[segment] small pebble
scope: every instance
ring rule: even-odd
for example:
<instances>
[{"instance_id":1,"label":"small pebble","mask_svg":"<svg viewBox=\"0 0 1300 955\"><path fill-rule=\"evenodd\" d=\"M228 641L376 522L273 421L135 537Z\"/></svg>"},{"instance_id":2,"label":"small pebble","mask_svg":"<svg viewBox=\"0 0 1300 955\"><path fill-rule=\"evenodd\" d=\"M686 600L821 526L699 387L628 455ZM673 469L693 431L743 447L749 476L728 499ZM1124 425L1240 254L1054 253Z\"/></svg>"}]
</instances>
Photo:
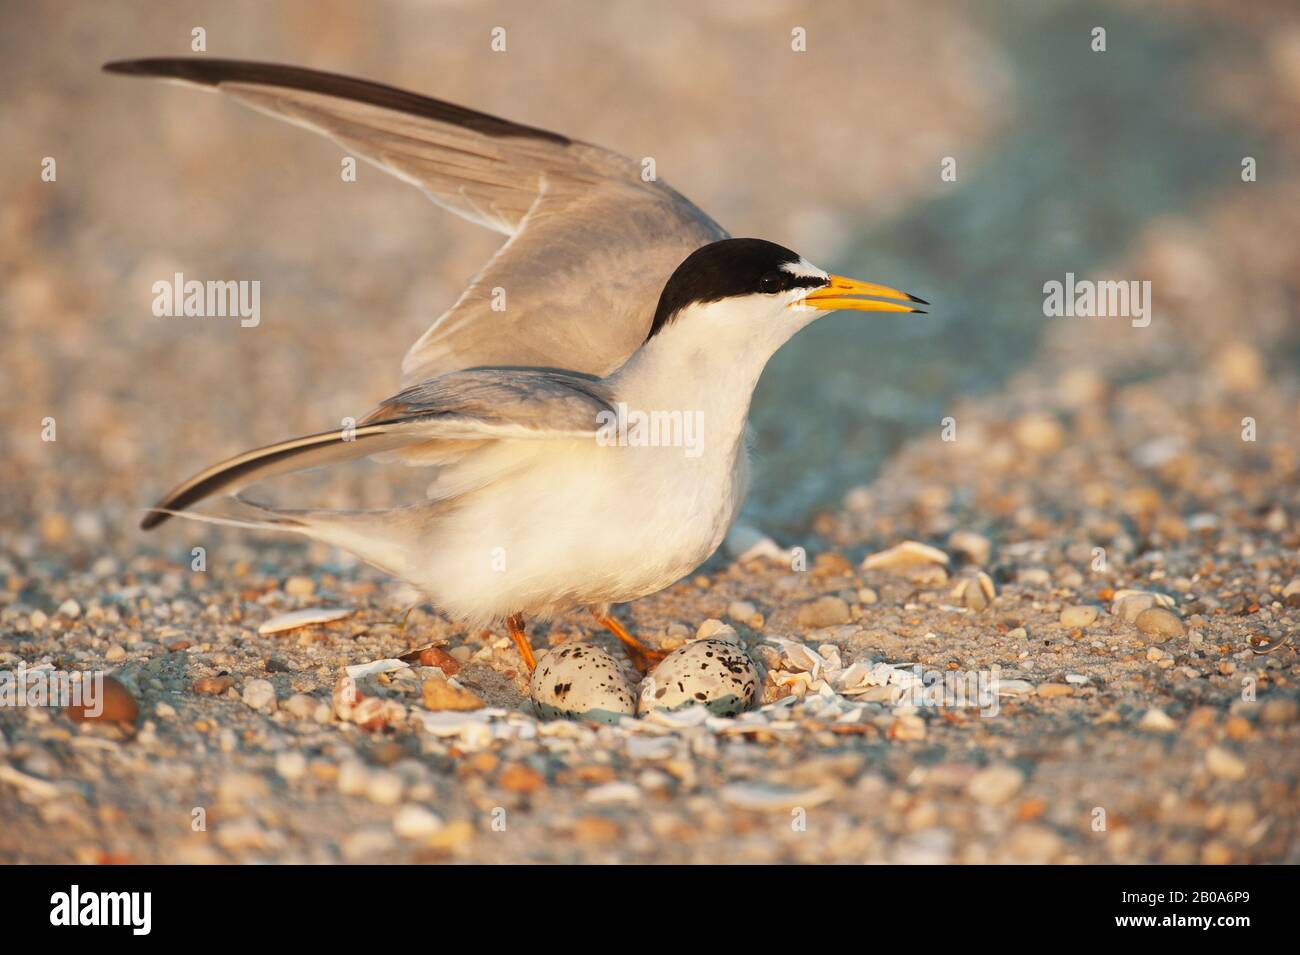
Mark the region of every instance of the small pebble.
<instances>
[{"instance_id":1,"label":"small pebble","mask_svg":"<svg viewBox=\"0 0 1300 955\"><path fill-rule=\"evenodd\" d=\"M424 681L420 686L424 705L427 709L435 711L470 711L480 709L486 705L480 697L468 689L453 684L446 679L435 676Z\"/></svg>"},{"instance_id":2,"label":"small pebble","mask_svg":"<svg viewBox=\"0 0 1300 955\"><path fill-rule=\"evenodd\" d=\"M1137 617L1145 610L1154 607L1173 608L1174 600L1166 594L1128 589L1117 591L1113 596L1111 613L1130 625L1135 622Z\"/></svg>"},{"instance_id":3,"label":"small pebble","mask_svg":"<svg viewBox=\"0 0 1300 955\"><path fill-rule=\"evenodd\" d=\"M498 778L498 785L510 792L529 794L535 792L545 786L545 779L539 773L522 763L512 763L503 770Z\"/></svg>"},{"instance_id":4,"label":"small pebble","mask_svg":"<svg viewBox=\"0 0 1300 955\"><path fill-rule=\"evenodd\" d=\"M1031 412L1017 420L1014 427L1014 436L1017 443L1025 450L1038 453L1052 452L1060 448L1064 439L1064 430L1055 418L1047 414L1039 412Z\"/></svg>"},{"instance_id":5,"label":"small pebble","mask_svg":"<svg viewBox=\"0 0 1300 955\"><path fill-rule=\"evenodd\" d=\"M400 837L411 840L425 840L440 831L444 826L444 822L439 816L422 806L410 804L401 807L395 815L393 821L393 830Z\"/></svg>"},{"instance_id":6,"label":"small pebble","mask_svg":"<svg viewBox=\"0 0 1300 955\"><path fill-rule=\"evenodd\" d=\"M197 695L218 696L223 694L232 687L234 682L233 677L227 674L204 677L194 681L193 690Z\"/></svg>"},{"instance_id":7,"label":"small pebble","mask_svg":"<svg viewBox=\"0 0 1300 955\"><path fill-rule=\"evenodd\" d=\"M99 699L91 700L88 694L83 694L83 705L71 705L66 708L67 715L74 720L124 724L134 724L139 716L139 707L133 696L122 683L112 676L104 676L102 680L102 692Z\"/></svg>"},{"instance_id":8,"label":"small pebble","mask_svg":"<svg viewBox=\"0 0 1300 955\"><path fill-rule=\"evenodd\" d=\"M243 688L242 697L244 703L254 710L269 712L276 710L276 693L274 687L269 681L262 679L255 679L247 682Z\"/></svg>"},{"instance_id":9,"label":"small pebble","mask_svg":"<svg viewBox=\"0 0 1300 955\"><path fill-rule=\"evenodd\" d=\"M1219 779L1230 781L1239 781L1245 778L1247 774L1246 764L1238 757L1228 750L1221 747L1211 747L1206 753L1205 759L1206 767L1213 776Z\"/></svg>"},{"instance_id":10,"label":"small pebble","mask_svg":"<svg viewBox=\"0 0 1300 955\"><path fill-rule=\"evenodd\" d=\"M1042 825L1021 825L1013 831L1007 841L1008 848L1015 859L1020 862L1032 864L1046 864L1052 862L1059 854L1062 848L1062 839L1054 830Z\"/></svg>"},{"instance_id":11,"label":"small pebble","mask_svg":"<svg viewBox=\"0 0 1300 955\"><path fill-rule=\"evenodd\" d=\"M1162 607L1151 607L1138 614L1135 621L1135 626L1139 633L1156 641L1161 642L1184 635L1186 631L1184 624L1178 616L1171 611Z\"/></svg>"},{"instance_id":12,"label":"small pebble","mask_svg":"<svg viewBox=\"0 0 1300 955\"><path fill-rule=\"evenodd\" d=\"M1149 594L1134 594L1129 596L1115 599L1112 608L1112 613L1128 624L1134 623L1138 615L1155 605L1154 596Z\"/></svg>"},{"instance_id":13,"label":"small pebble","mask_svg":"<svg viewBox=\"0 0 1300 955\"><path fill-rule=\"evenodd\" d=\"M294 693L285 703L283 709L296 718L303 720L313 718L318 702L311 696L300 693Z\"/></svg>"},{"instance_id":14,"label":"small pebble","mask_svg":"<svg viewBox=\"0 0 1300 955\"><path fill-rule=\"evenodd\" d=\"M704 621L697 630L695 636L696 641L712 639L717 639L736 644L741 643L737 630L719 620L711 618Z\"/></svg>"},{"instance_id":15,"label":"small pebble","mask_svg":"<svg viewBox=\"0 0 1300 955\"><path fill-rule=\"evenodd\" d=\"M1210 840L1201 847L1201 863L1206 865L1221 866L1231 864L1233 858L1231 849L1222 842L1215 840Z\"/></svg>"},{"instance_id":16,"label":"small pebble","mask_svg":"<svg viewBox=\"0 0 1300 955\"><path fill-rule=\"evenodd\" d=\"M1043 568L1024 568L1018 571L1016 576L1017 582L1033 587L1047 587L1051 585L1052 581L1050 572Z\"/></svg>"},{"instance_id":17,"label":"small pebble","mask_svg":"<svg viewBox=\"0 0 1300 955\"><path fill-rule=\"evenodd\" d=\"M366 793L370 780L370 771L365 765L353 759L349 759L340 765L337 777L337 783L340 794L355 796Z\"/></svg>"},{"instance_id":18,"label":"small pebble","mask_svg":"<svg viewBox=\"0 0 1300 955\"><path fill-rule=\"evenodd\" d=\"M1232 715L1224 722L1224 732L1227 737L1234 740L1244 740L1254 734L1254 728L1250 721L1239 715Z\"/></svg>"},{"instance_id":19,"label":"small pebble","mask_svg":"<svg viewBox=\"0 0 1300 955\"><path fill-rule=\"evenodd\" d=\"M623 834L621 828L615 821L604 816L589 815L581 817L575 821L573 828L573 836L577 841L585 843L612 844L620 840Z\"/></svg>"},{"instance_id":20,"label":"small pebble","mask_svg":"<svg viewBox=\"0 0 1300 955\"><path fill-rule=\"evenodd\" d=\"M455 676L459 671L462 664L452 654L438 647L428 647L421 651L419 657L419 664L423 666L440 668L447 677Z\"/></svg>"},{"instance_id":21,"label":"small pebble","mask_svg":"<svg viewBox=\"0 0 1300 955\"><path fill-rule=\"evenodd\" d=\"M1158 732L1162 733L1176 731L1177 723L1161 709L1155 707L1148 709L1138 724L1139 728L1152 732Z\"/></svg>"},{"instance_id":22,"label":"small pebble","mask_svg":"<svg viewBox=\"0 0 1300 955\"><path fill-rule=\"evenodd\" d=\"M221 824L216 830L214 837L219 846L229 851L254 850L266 849L268 842L267 833L255 819L239 818Z\"/></svg>"},{"instance_id":23,"label":"small pebble","mask_svg":"<svg viewBox=\"0 0 1300 955\"><path fill-rule=\"evenodd\" d=\"M995 765L978 771L971 779L966 788L967 794L977 802L987 805L998 805L1006 802L1020 789L1024 782L1024 774L1016 768L1006 765Z\"/></svg>"},{"instance_id":24,"label":"small pebble","mask_svg":"<svg viewBox=\"0 0 1300 955\"><path fill-rule=\"evenodd\" d=\"M217 792L218 802L224 806L235 806L248 803L254 803L267 796L268 788L265 780L260 776L253 773L241 772L230 772L223 776L218 785Z\"/></svg>"},{"instance_id":25,"label":"small pebble","mask_svg":"<svg viewBox=\"0 0 1300 955\"><path fill-rule=\"evenodd\" d=\"M275 768L278 775L287 781L293 782L301 778L306 773L308 764L306 757L299 751L288 751L278 755L275 762Z\"/></svg>"},{"instance_id":26,"label":"small pebble","mask_svg":"<svg viewBox=\"0 0 1300 955\"><path fill-rule=\"evenodd\" d=\"M396 847L395 839L390 829L371 826L354 832L345 837L340 846L341 853L347 862L358 862L391 852Z\"/></svg>"},{"instance_id":27,"label":"small pebble","mask_svg":"<svg viewBox=\"0 0 1300 955\"><path fill-rule=\"evenodd\" d=\"M797 612L797 623L801 628L816 629L849 623L851 619L850 607L842 598L832 595L825 595L800 606Z\"/></svg>"},{"instance_id":28,"label":"small pebble","mask_svg":"<svg viewBox=\"0 0 1300 955\"><path fill-rule=\"evenodd\" d=\"M614 781L593 788L587 792L585 797L586 801L595 804L614 804L619 803L634 804L640 801L642 797L641 791L635 784L619 781Z\"/></svg>"},{"instance_id":29,"label":"small pebble","mask_svg":"<svg viewBox=\"0 0 1300 955\"><path fill-rule=\"evenodd\" d=\"M752 617L758 613L756 606L752 602L736 600L730 603L727 613L730 618L741 623L747 623Z\"/></svg>"},{"instance_id":30,"label":"small pebble","mask_svg":"<svg viewBox=\"0 0 1300 955\"><path fill-rule=\"evenodd\" d=\"M916 712L900 712L897 716L889 722L886 731L887 739L898 742L914 742L924 740L926 736L927 730L925 721Z\"/></svg>"},{"instance_id":31,"label":"small pebble","mask_svg":"<svg viewBox=\"0 0 1300 955\"><path fill-rule=\"evenodd\" d=\"M1069 629L1081 629L1089 627L1098 619L1099 611L1097 607L1086 605L1075 605L1064 608L1059 617L1061 625Z\"/></svg>"},{"instance_id":32,"label":"small pebble","mask_svg":"<svg viewBox=\"0 0 1300 955\"><path fill-rule=\"evenodd\" d=\"M1260 719L1263 723L1277 725L1294 722L1297 718L1300 707L1296 700L1291 698L1280 697L1264 700L1260 706Z\"/></svg>"},{"instance_id":33,"label":"small pebble","mask_svg":"<svg viewBox=\"0 0 1300 955\"><path fill-rule=\"evenodd\" d=\"M390 771L382 771L371 774L366 789L366 794L369 799L376 804L388 806L396 805L401 799L404 791L404 787L400 776Z\"/></svg>"},{"instance_id":34,"label":"small pebble","mask_svg":"<svg viewBox=\"0 0 1300 955\"><path fill-rule=\"evenodd\" d=\"M306 597L314 594L316 588L314 580L310 577L304 576L291 576L285 581L283 589L286 594L290 596Z\"/></svg>"}]
</instances>

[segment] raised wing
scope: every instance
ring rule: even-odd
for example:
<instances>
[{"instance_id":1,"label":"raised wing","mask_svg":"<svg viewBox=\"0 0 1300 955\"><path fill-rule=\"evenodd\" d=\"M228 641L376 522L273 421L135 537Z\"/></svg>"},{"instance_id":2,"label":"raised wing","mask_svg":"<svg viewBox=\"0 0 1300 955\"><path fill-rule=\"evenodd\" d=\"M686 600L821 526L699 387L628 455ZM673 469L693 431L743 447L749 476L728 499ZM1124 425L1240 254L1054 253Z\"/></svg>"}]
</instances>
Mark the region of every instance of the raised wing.
<instances>
[{"instance_id":1,"label":"raised wing","mask_svg":"<svg viewBox=\"0 0 1300 955\"><path fill-rule=\"evenodd\" d=\"M420 189L440 206L511 237L455 304L411 347L402 364L404 385L449 371L492 365L555 367L601 376L619 366L646 337L663 284L682 259L699 247L728 234L694 205L662 182L644 182L639 164L599 147L395 88L348 77L282 65L202 57L145 59L106 64L106 71L172 79L223 92L255 109L319 132Z\"/></svg>"}]
</instances>

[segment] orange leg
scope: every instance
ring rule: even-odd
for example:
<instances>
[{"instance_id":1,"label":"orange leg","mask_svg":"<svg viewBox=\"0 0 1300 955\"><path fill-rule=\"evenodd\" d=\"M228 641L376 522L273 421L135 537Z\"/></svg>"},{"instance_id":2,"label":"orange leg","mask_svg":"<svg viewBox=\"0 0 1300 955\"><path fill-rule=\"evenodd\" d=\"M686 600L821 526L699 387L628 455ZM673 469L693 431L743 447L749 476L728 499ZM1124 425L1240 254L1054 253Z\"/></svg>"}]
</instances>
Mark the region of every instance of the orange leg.
<instances>
[{"instance_id":1,"label":"orange leg","mask_svg":"<svg viewBox=\"0 0 1300 955\"><path fill-rule=\"evenodd\" d=\"M624 644L629 657L635 667L644 672L667 656L667 652L649 648L633 636L612 616L598 612L595 608L591 608L591 613L601 624Z\"/></svg>"},{"instance_id":2,"label":"orange leg","mask_svg":"<svg viewBox=\"0 0 1300 955\"><path fill-rule=\"evenodd\" d=\"M526 633L525 624L522 614L514 614L507 619L507 626L509 633L530 673L536 668L536 660L531 645Z\"/></svg>"}]
</instances>

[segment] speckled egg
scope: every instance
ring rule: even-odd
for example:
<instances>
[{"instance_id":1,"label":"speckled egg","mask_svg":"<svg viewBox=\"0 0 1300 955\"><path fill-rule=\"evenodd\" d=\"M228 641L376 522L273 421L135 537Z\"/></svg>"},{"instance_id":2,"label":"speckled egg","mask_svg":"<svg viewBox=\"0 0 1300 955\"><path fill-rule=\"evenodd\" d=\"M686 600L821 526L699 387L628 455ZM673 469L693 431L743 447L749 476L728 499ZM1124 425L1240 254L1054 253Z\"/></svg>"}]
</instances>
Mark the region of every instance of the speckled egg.
<instances>
[{"instance_id":1,"label":"speckled egg","mask_svg":"<svg viewBox=\"0 0 1300 955\"><path fill-rule=\"evenodd\" d=\"M635 692L621 664L603 648L589 643L570 643L550 650L541 657L532 675L530 690L538 714L545 719L563 718L593 721L614 724L621 716L635 714Z\"/></svg>"},{"instance_id":2,"label":"speckled egg","mask_svg":"<svg viewBox=\"0 0 1300 955\"><path fill-rule=\"evenodd\" d=\"M758 694L759 674L754 663L742 648L731 642L719 639L703 639L688 644L672 653L649 673L641 685L637 708L639 714L644 715L655 710L674 710L700 703L718 716L733 716L749 708Z\"/></svg>"}]
</instances>

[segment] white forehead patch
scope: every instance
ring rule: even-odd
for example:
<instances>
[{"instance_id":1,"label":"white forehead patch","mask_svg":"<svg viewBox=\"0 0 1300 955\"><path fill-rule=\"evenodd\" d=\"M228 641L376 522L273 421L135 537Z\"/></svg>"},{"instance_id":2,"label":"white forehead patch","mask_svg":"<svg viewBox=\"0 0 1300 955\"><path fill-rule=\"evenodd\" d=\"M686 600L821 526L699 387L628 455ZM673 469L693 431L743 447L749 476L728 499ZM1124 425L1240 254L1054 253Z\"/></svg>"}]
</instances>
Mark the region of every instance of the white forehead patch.
<instances>
[{"instance_id":1,"label":"white forehead patch","mask_svg":"<svg viewBox=\"0 0 1300 955\"><path fill-rule=\"evenodd\" d=\"M806 277L829 278L829 274L813 265L804 258L800 258L797 262L790 262L786 263L781 266L783 270L800 277Z\"/></svg>"}]
</instances>

